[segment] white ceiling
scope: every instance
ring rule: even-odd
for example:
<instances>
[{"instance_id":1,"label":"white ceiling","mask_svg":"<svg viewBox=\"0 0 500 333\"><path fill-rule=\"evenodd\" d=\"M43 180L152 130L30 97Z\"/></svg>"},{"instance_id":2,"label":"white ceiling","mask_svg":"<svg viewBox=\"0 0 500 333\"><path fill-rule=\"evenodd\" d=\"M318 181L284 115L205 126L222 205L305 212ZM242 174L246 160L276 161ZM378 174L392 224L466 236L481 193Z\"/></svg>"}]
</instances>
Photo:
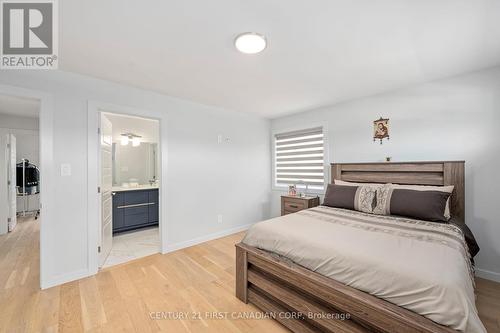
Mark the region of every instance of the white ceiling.
<instances>
[{"instance_id":1,"label":"white ceiling","mask_svg":"<svg viewBox=\"0 0 500 333\"><path fill-rule=\"evenodd\" d=\"M314 0L255 0L251 1L223 0L132 1L114 0L61 0L61 45L60 68L156 91L206 104L273 117L348 100L414 84L494 66L500 64L500 0ZM267 37L269 47L260 55L243 55L234 50L233 38L245 31L259 32Z\"/></svg>"},{"instance_id":2,"label":"white ceiling","mask_svg":"<svg viewBox=\"0 0 500 333\"><path fill-rule=\"evenodd\" d=\"M37 118L39 115L39 108L40 104L39 100L35 99L26 98L4 95L0 95L0 114L4 114L24 117Z\"/></svg>"},{"instance_id":3,"label":"white ceiling","mask_svg":"<svg viewBox=\"0 0 500 333\"><path fill-rule=\"evenodd\" d=\"M120 142L121 134L130 133L141 136L141 142L146 142L159 143L159 122L155 120L137 117L122 115L110 113L104 113L107 118L111 121L112 125L113 138L113 142Z\"/></svg>"}]
</instances>

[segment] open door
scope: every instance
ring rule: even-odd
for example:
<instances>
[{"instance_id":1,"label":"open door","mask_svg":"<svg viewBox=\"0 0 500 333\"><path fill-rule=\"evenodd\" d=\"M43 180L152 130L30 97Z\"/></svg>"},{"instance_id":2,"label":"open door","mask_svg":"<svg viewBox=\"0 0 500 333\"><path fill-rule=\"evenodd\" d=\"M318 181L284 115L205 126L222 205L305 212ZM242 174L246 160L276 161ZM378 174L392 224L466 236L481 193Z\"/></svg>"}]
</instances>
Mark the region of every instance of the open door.
<instances>
[{"instance_id":1,"label":"open door","mask_svg":"<svg viewBox=\"0 0 500 333\"><path fill-rule=\"evenodd\" d=\"M99 258L99 267L103 266L112 248L112 123L103 115L101 115L100 124L100 140L101 162L101 233L99 249L100 249Z\"/></svg>"},{"instance_id":2,"label":"open door","mask_svg":"<svg viewBox=\"0 0 500 333\"><path fill-rule=\"evenodd\" d=\"M16 176L16 157L17 159L16 150L16 137L10 133L8 136L8 153L7 151L8 159L7 171L8 183L8 200L9 204L8 231L13 231L17 223L17 194L16 185L17 181Z\"/></svg>"}]
</instances>

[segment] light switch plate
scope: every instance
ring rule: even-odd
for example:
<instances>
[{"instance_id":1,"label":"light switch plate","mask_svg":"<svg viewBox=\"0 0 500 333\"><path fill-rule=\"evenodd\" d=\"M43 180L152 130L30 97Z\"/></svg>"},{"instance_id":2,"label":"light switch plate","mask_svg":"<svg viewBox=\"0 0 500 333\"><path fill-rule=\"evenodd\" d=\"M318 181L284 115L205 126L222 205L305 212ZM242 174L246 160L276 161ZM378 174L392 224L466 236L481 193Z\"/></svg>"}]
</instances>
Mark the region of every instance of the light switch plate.
<instances>
[{"instance_id":1,"label":"light switch plate","mask_svg":"<svg viewBox=\"0 0 500 333\"><path fill-rule=\"evenodd\" d=\"M61 164L61 176L65 177L66 176L71 176L71 165L67 163L63 164Z\"/></svg>"}]
</instances>

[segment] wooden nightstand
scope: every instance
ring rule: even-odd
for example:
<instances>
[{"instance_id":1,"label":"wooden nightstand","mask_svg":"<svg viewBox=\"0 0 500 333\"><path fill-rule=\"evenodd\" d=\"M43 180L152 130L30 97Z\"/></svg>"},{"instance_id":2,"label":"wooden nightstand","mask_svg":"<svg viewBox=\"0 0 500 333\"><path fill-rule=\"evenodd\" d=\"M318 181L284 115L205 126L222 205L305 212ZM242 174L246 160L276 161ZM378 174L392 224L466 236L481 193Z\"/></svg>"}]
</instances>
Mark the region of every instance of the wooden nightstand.
<instances>
[{"instance_id":1,"label":"wooden nightstand","mask_svg":"<svg viewBox=\"0 0 500 333\"><path fill-rule=\"evenodd\" d=\"M283 195L281 198L281 216L288 214L298 212L298 211L318 206L320 203L319 197L310 197L312 196L303 197Z\"/></svg>"}]
</instances>

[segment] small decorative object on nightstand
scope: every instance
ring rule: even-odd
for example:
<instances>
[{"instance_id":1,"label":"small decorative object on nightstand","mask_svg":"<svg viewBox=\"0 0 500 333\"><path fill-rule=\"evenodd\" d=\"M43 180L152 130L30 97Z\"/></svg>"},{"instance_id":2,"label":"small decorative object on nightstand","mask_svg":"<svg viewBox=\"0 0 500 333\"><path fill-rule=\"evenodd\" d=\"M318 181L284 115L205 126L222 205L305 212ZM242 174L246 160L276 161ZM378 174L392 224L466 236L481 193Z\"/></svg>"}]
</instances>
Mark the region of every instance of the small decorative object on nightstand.
<instances>
[{"instance_id":1,"label":"small decorative object on nightstand","mask_svg":"<svg viewBox=\"0 0 500 333\"><path fill-rule=\"evenodd\" d=\"M310 196L300 197L284 195L281 198L281 215L284 215L297 212L306 209L318 206L320 203L319 197L314 197Z\"/></svg>"}]
</instances>

